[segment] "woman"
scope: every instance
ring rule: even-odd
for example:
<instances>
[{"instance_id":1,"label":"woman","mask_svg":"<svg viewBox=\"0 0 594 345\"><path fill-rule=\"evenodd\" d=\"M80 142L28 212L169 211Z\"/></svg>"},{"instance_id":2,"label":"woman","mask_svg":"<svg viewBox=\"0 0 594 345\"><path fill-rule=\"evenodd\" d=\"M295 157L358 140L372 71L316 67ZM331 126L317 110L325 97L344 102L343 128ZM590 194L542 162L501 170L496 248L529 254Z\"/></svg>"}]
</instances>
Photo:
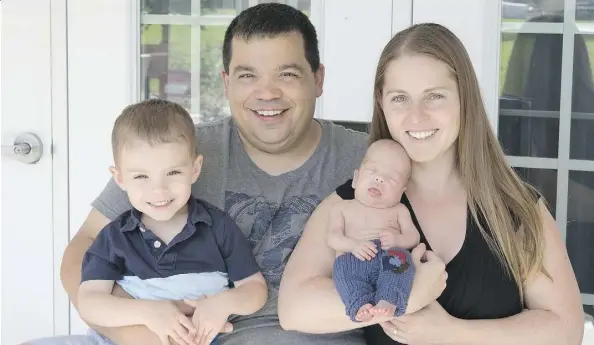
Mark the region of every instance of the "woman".
<instances>
[{"instance_id":1,"label":"woman","mask_svg":"<svg viewBox=\"0 0 594 345\"><path fill-rule=\"evenodd\" d=\"M409 209L424 244L446 263L447 286L438 299L420 310L389 321L379 320L364 330L368 344L498 344L558 344L579 345L583 334L583 318L579 290L562 240L555 222L544 203L532 189L521 181L509 166L488 121L476 76L464 46L452 32L438 24L419 24L400 32L389 41L381 55L376 73L374 112L371 127L370 142L389 137L401 143L412 160L412 174L402 201ZM346 316L331 277L334 252L326 245L325 234L329 211L334 202L354 197L349 181L322 202L311 217L300 241L285 270L279 298L279 316L283 327L297 331L321 333L343 331L368 325L351 322ZM412 296L423 289L416 273Z\"/></svg>"}]
</instances>

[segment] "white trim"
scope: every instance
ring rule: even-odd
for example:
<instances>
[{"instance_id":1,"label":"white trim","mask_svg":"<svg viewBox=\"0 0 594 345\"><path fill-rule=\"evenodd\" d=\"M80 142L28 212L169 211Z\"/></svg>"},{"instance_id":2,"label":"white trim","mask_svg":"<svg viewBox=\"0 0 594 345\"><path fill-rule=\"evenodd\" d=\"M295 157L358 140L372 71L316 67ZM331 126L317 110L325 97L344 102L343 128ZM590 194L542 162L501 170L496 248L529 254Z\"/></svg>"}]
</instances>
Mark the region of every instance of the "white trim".
<instances>
[{"instance_id":1,"label":"white trim","mask_svg":"<svg viewBox=\"0 0 594 345\"><path fill-rule=\"evenodd\" d=\"M581 171L594 172L594 161L590 160L583 160L569 159L568 166L568 170L571 171Z\"/></svg>"},{"instance_id":2,"label":"white trim","mask_svg":"<svg viewBox=\"0 0 594 345\"><path fill-rule=\"evenodd\" d=\"M508 163L513 167L536 169L548 169L557 170L559 167L558 159L554 158L528 157L526 156L506 156ZM576 171L594 172L594 161L590 160L583 160L569 159L566 165L567 168L561 170Z\"/></svg>"},{"instance_id":3,"label":"white trim","mask_svg":"<svg viewBox=\"0 0 594 345\"><path fill-rule=\"evenodd\" d=\"M594 22L590 22L588 23L576 23L577 29L577 33L582 34L594 34Z\"/></svg>"},{"instance_id":4,"label":"white trim","mask_svg":"<svg viewBox=\"0 0 594 345\"><path fill-rule=\"evenodd\" d=\"M54 325L54 334L70 334L70 302L69 297L62 285L60 275L62 257L65 249L69 242L69 186L68 123L68 84L67 45L67 0L55 0L50 2L51 67L51 90L52 142L45 145L52 156L52 199L53 253L54 279L53 283Z\"/></svg>"},{"instance_id":5,"label":"white trim","mask_svg":"<svg viewBox=\"0 0 594 345\"><path fill-rule=\"evenodd\" d=\"M391 30L392 36L401 31L405 29L411 25L413 20L413 0L392 0L392 21Z\"/></svg>"},{"instance_id":6,"label":"white trim","mask_svg":"<svg viewBox=\"0 0 594 345\"><path fill-rule=\"evenodd\" d=\"M498 1L487 1L484 6L483 15L485 19L484 28L486 35L485 40L483 44L485 64L483 66L482 76L483 76L481 91L483 94L483 102L494 133L496 134L498 130L498 121L499 117L498 113L499 105L500 61L501 39L500 28L501 30L501 15L491 15L495 13L501 14L501 10L502 0Z\"/></svg>"},{"instance_id":7,"label":"white trim","mask_svg":"<svg viewBox=\"0 0 594 345\"><path fill-rule=\"evenodd\" d=\"M191 46L190 61L190 84L191 90L190 103L191 113L200 114L201 110L200 96L201 92L201 25L191 25L190 42ZM191 14L200 17L200 0L191 0Z\"/></svg>"},{"instance_id":8,"label":"white trim","mask_svg":"<svg viewBox=\"0 0 594 345\"><path fill-rule=\"evenodd\" d=\"M576 34L594 34L594 23L590 22L584 23L578 23L572 22L573 24L566 27L564 23L526 22L507 22L503 21L501 32L506 33L524 33L547 34L561 34L565 33Z\"/></svg>"},{"instance_id":9,"label":"white trim","mask_svg":"<svg viewBox=\"0 0 594 345\"><path fill-rule=\"evenodd\" d=\"M558 166L557 159L553 158L525 157L527 156L506 156L508 163L513 167L535 169L551 169L556 170Z\"/></svg>"},{"instance_id":10,"label":"white trim","mask_svg":"<svg viewBox=\"0 0 594 345\"><path fill-rule=\"evenodd\" d=\"M588 294L582 293L581 296L582 304L587 305L593 305L594 307L594 294Z\"/></svg>"},{"instance_id":11,"label":"white trim","mask_svg":"<svg viewBox=\"0 0 594 345\"><path fill-rule=\"evenodd\" d=\"M152 24L175 25L185 25L198 26L202 25L207 26L224 26L229 25L236 15L207 15L203 16L197 15L164 15L142 14L140 16L141 20L141 24Z\"/></svg>"},{"instance_id":12,"label":"white trim","mask_svg":"<svg viewBox=\"0 0 594 345\"><path fill-rule=\"evenodd\" d=\"M557 177L557 190L556 221L564 241L565 241L567 228L567 218L569 173L568 169L570 152L571 111L572 111L574 46L574 34L572 29L575 24L576 0L565 0L564 21L563 25L564 29L562 51L561 76L560 113L559 128L558 168Z\"/></svg>"},{"instance_id":13,"label":"white trim","mask_svg":"<svg viewBox=\"0 0 594 345\"><path fill-rule=\"evenodd\" d=\"M325 55L324 45L325 35L325 19L326 11L325 13L326 0L319 0L315 1L311 1L310 6L310 20L315 27L318 38L318 45L319 49L320 63L326 66L324 57ZM323 118L324 116L323 112L324 94L316 100L314 116L316 118Z\"/></svg>"},{"instance_id":14,"label":"white trim","mask_svg":"<svg viewBox=\"0 0 594 345\"><path fill-rule=\"evenodd\" d=\"M142 66L141 61L141 8L140 1L130 1L128 4L130 16L129 28L130 34L127 36L130 42L129 63L131 73L129 81L130 85L129 89L130 93L129 98L132 102L136 102L140 101L142 81L140 79L143 74L140 70Z\"/></svg>"},{"instance_id":15,"label":"white trim","mask_svg":"<svg viewBox=\"0 0 594 345\"><path fill-rule=\"evenodd\" d=\"M564 24L562 23L529 22L510 22L502 21L501 26L501 32L506 33L529 33L544 34L562 34L564 31ZM500 16L499 14L498 18L501 18L501 11L499 11ZM498 1L500 3L502 2Z\"/></svg>"},{"instance_id":16,"label":"white trim","mask_svg":"<svg viewBox=\"0 0 594 345\"><path fill-rule=\"evenodd\" d=\"M526 117L544 118L553 119L559 119L559 111L533 110L507 109L502 109L498 112L500 116ZM594 120L594 113L576 112L571 112L571 120Z\"/></svg>"},{"instance_id":17,"label":"white trim","mask_svg":"<svg viewBox=\"0 0 594 345\"><path fill-rule=\"evenodd\" d=\"M318 42L320 57L320 61L324 61L324 50L323 52L324 45L322 44L324 40L324 26L325 20L324 20L326 0L315 0L311 1L310 8L310 15L309 17L316 30L318 38Z\"/></svg>"}]
</instances>

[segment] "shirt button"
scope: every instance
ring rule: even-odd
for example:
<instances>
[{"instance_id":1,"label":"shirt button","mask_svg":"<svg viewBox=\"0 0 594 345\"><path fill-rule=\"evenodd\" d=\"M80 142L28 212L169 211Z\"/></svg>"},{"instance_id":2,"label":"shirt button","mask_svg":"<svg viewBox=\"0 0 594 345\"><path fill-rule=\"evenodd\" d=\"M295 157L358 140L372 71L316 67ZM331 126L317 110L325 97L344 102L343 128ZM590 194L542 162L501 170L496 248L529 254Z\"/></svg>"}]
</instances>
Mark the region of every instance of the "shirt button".
<instances>
[{"instance_id":1,"label":"shirt button","mask_svg":"<svg viewBox=\"0 0 594 345\"><path fill-rule=\"evenodd\" d=\"M160 248L161 246L161 242L157 241L154 242L154 247L156 248Z\"/></svg>"}]
</instances>

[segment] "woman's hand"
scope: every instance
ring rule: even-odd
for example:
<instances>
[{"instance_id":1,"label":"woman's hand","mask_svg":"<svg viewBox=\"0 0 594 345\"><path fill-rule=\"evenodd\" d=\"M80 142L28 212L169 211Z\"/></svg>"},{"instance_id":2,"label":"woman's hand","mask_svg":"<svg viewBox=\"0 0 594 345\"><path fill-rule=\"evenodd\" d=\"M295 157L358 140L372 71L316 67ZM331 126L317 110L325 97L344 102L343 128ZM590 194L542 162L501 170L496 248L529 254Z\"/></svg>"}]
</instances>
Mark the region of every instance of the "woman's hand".
<instances>
[{"instance_id":1,"label":"woman's hand","mask_svg":"<svg viewBox=\"0 0 594 345\"><path fill-rule=\"evenodd\" d=\"M411 314L423 308L438 298L446 287L447 273L445 270L445 264L434 252L427 250L425 244L421 243L411 251L411 255L415 270L414 278L411 293L409 297L406 310L406 314Z\"/></svg>"},{"instance_id":2,"label":"woman's hand","mask_svg":"<svg viewBox=\"0 0 594 345\"><path fill-rule=\"evenodd\" d=\"M451 338L455 334L459 319L454 318L445 311L438 302L434 301L424 308L412 314L405 315L380 324L386 334L394 340L403 344L418 345L425 345L449 343Z\"/></svg>"}]
</instances>

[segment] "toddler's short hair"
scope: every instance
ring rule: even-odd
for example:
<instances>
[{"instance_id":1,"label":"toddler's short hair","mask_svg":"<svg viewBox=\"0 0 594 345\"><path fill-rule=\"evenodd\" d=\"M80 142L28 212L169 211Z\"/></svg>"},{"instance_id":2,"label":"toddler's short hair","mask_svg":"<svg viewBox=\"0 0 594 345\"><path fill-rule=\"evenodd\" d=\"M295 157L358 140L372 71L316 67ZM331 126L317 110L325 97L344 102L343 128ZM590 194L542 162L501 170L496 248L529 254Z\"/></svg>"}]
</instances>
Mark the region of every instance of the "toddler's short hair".
<instances>
[{"instance_id":1,"label":"toddler's short hair","mask_svg":"<svg viewBox=\"0 0 594 345\"><path fill-rule=\"evenodd\" d=\"M138 103L127 106L118 117L115 122L112 132L112 148L114 159L117 163L118 156L124 146L131 140L140 140L145 141L151 145L163 143L170 143L179 142L186 143L190 154L193 159L197 156L197 146L194 122L188 112L180 105L170 101L159 99L149 99Z\"/></svg>"}]
</instances>

